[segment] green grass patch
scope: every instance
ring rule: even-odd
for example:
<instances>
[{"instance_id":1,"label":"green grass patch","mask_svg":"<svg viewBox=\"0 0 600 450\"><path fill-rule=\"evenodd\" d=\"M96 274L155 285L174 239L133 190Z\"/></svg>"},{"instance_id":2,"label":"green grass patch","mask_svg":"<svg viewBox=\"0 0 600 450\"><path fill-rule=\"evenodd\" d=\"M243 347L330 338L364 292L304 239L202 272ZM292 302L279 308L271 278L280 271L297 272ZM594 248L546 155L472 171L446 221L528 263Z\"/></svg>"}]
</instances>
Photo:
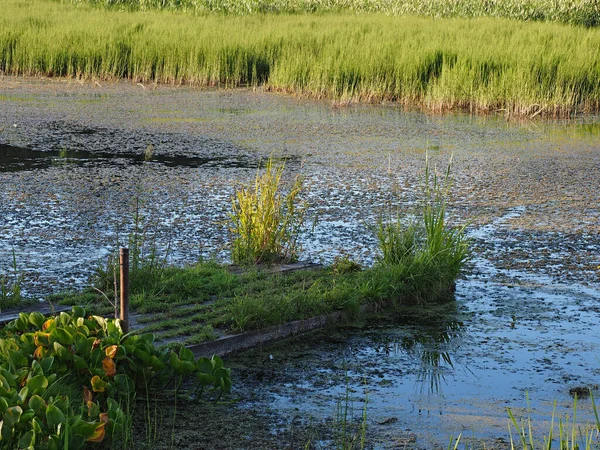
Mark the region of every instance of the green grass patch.
<instances>
[{"instance_id":1,"label":"green grass patch","mask_svg":"<svg viewBox=\"0 0 600 450\"><path fill-rule=\"evenodd\" d=\"M357 316L361 306L388 306L400 308L409 304L436 302L452 298L452 286L456 276L440 258L414 260L409 264L379 265L363 270L340 271L336 264L321 269L301 270L289 273L274 273L256 268L241 274L229 273L228 268L208 263L201 263L194 267L171 268L152 282L158 285L163 284L165 288L145 297L143 302L131 301L131 312L139 315L139 332L154 332L160 341L179 337L181 341L195 342L215 339L220 334L254 330L336 311L345 311L349 318ZM50 300L64 304L82 304L94 312L110 315L112 308L104 297L94 290L78 294L73 293L53 295ZM202 290L170 292L170 288L193 276L199 285L205 283L215 295L208 295ZM139 294L132 290L132 299L139 299ZM216 284L215 279L222 283Z\"/></svg>"},{"instance_id":2,"label":"green grass patch","mask_svg":"<svg viewBox=\"0 0 600 450\"><path fill-rule=\"evenodd\" d=\"M428 304L452 298L455 281L470 254L469 243L464 234L464 228L453 228L446 221L446 204L450 187L450 163L444 175L439 177L426 160L419 205L408 227L401 220L380 222L377 231L379 242L377 262L374 266L366 269L346 257L337 258L331 266L315 269L296 270L289 273L274 270L272 265L254 265L261 261L278 261L296 253L284 251L287 242L296 243L299 227L294 211L298 211L296 194L280 194L280 183L283 167L275 168L269 163L264 174L257 174L254 190L243 189L234 197L232 219L235 229L232 253L237 261L250 263L243 272L211 262L200 262L194 266L181 268L154 264L157 252L151 242L149 252L140 240L134 239L136 254L151 256L134 258L130 275L130 304L141 332L154 332L162 340L198 341L215 339L220 334L255 330L338 311L344 311L348 318L356 317L360 311L381 309L396 310L412 304ZM98 267L94 291L54 296L51 301L84 306L100 314L110 314L117 297L114 291L116 274L112 259L105 269ZM297 192L300 186L295 183L291 192Z\"/></svg>"},{"instance_id":3,"label":"green grass patch","mask_svg":"<svg viewBox=\"0 0 600 450\"><path fill-rule=\"evenodd\" d=\"M270 89L347 101L394 101L408 105L417 105L431 110L464 109L472 111L503 111L520 115L565 115L577 112L598 112L600 108L600 30L552 23L530 22L484 17L475 19L453 18L445 19L411 16L388 16L376 13L359 15L345 11L328 14L264 14L247 16L199 15L161 11L120 11L39 0L28 2L4 0L0 26L0 70L6 74L78 77L92 79L127 79L138 82L187 83L202 86L220 86L263 85Z\"/></svg>"}]
</instances>

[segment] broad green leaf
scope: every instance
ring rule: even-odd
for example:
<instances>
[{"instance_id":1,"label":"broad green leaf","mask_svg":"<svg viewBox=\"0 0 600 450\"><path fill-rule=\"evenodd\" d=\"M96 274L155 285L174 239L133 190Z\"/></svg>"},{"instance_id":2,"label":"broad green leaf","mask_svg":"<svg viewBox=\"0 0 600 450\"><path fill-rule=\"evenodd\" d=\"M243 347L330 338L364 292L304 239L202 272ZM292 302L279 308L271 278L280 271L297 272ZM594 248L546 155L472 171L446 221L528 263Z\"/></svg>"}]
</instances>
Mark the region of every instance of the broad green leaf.
<instances>
[{"instance_id":1,"label":"broad green leaf","mask_svg":"<svg viewBox=\"0 0 600 450\"><path fill-rule=\"evenodd\" d=\"M29 409L25 411L24 411L22 415L21 414L20 422L24 424L28 424L35 416L35 412Z\"/></svg>"},{"instance_id":2,"label":"broad green leaf","mask_svg":"<svg viewBox=\"0 0 600 450\"><path fill-rule=\"evenodd\" d=\"M203 373L196 373L196 377L202 386L210 386L215 384L216 380L215 376L211 374Z\"/></svg>"},{"instance_id":3,"label":"broad green leaf","mask_svg":"<svg viewBox=\"0 0 600 450\"><path fill-rule=\"evenodd\" d=\"M212 374L213 370L213 366L211 362L211 361L204 357L200 358L196 361L196 366L199 371L208 374Z\"/></svg>"},{"instance_id":4,"label":"broad green leaf","mask_svg":"<svg viewBox=\"0 0 600 450\"><path fill-rule=\"evenodd\" d=\"M153 346L154 344L155 338L154 334L150 333L146 333L139 336L144 341L149 345Z\"/></svg>"},{"instance_id":5,"label":"broad green leaf","mask_svg":"<svg viewBox=\"0 0 600 450\"><path fill-rule=\"evenodd\" d=\"M9 372L9 371L4 368L0 368L0 374L12 389L17 387L17 381L14 373Z\"/></svg>"},{"instance_id":6,"label":"broad green leaf","mask_svg":"<svg viewBox=\"0 0 600 450\"><path fill-rule=\"evenodd\" d=\"M4 425L11 428L18 423L23 412L22 408L19 406L12 406L14 407L9 407L6 411L3 416Z\"/></svg>"},{"instance_id":7,"label":"broad green leaf","mask_svg":"<svg viewBox=\"0 0 600 450\"><path fill-rule=\"evenodd\" d=\"M12 364L14 364L15 369L18 369L23 367L27 367L29 366L29 362L27 358L22 354L12 349L8 349L9 359Z\"/></svg>"},{"instance_id":8,"label":"broad green leaf","mask_svg":"<svg viewBox=\"0 0 600 450\"><path fill-rule=\"evenodd\" d=\"M39 331L34 334L34 341L36 346L48 346L49 344L50 333L45 332L41 331Z\"/></svg>"},{"instance_id":9,"label":"broad green leaf","mask_svg":"<svg viewBox=\"0 0 600 450\"><path fill-rule=\"evenodd\" d=\"M53 346L56 354L62 361L71 361L73 358L73 354L65 347L58 342L54 342Z\"/></svg>"},{"instance_id":10,"label":"broad green leaf","mask_svg":"<svg viewBox=\"0 0 600 450\"><path fill-rule=\"evenodd\" d=\"M98 325L101 329L106 330L106 326L107 322L105 318L100 316L93 315L92 318Z\"/></svg>"},{"instance_id":11,"label":"broad green leaf","mask_svg":"<svg viewBox=\"0 0 600 450\"><path fill-rule=\"evenodd\" d=\"M31 371L29 376L32 378L35 376L39 375L43 375L43 370L41 365L38 360L33 360L31 366Z\"/></svg>"},{"instance_id":12,"label":"broad green leaf","mask_svg":"<svg viewBox=\"0 0 600 450\"><path fill-rule=\"evenodd\" d=\"M11 390L11 386L10 385L4 376L0 374L0 395L5 396Z\"/></svg>"},{"instance_id":13,"label":"broad green leaf","mask_svg":"<svg viewBox=\"0 0 600 450\"><path fill-rule=\"evenodd\" d=\"M69 346L73 344L74 338L73 334L68 331L65 326L64 327L56 328L50 332L50 343L54 343L57 342L64 346Z\"/></svg>"},{"instance_id":14,"label":"broad green leaf","mask_svg":"<svg viewBox=\"0 0 600 450\"><path fill-rule=\"evenodd\" d=\"M48 356L39 361L41 366L42 366L43 372L45 375L49 375L50 371L51 368L54 362L54 357L52 356Z\"/></svg>"},{"instance_id":15,"label":"broad green leaf","mask_svg":"<svg viewBox=\"0 0 600 450\"><path fill-rule=\"evenodd\" d=\"M179 353L179 358L183 361L189 361L193 362L195 361L195 357L193 352L185 347L181 347Z\"/></svg>"},{"instance_id":16,"label":"broad green leaf","mask_svg":"<svg viewBox=\"0 0 600 450\"><path fill-rule=\"evenodd\" d=\"M222 359L218 356L217 355L213 355L212 359L211 357L211 361L212 363L214 368L219 368L223 367L223 363Z\"/></svg>"},{"instance_id":17,"label":"broad green leaf","mask_svg":"<svg viewBox=\"0 0 600 450\"><path fill-rule=\"evenodd\" d=\"M31 430L26 433L19 439L19 444L18 442L19 449L28 449L35 444L35 434L33 430Z\"/></svg>"},{"instance_id":18,"label":"broad green leaf","mask_svg":"<svg viewBox=\"0 0 600 450\"><path fill-rule=\"evenodd\" d=\"M45 416L47 405L43 398L38 395L33 395L30 399L28 403L29 408L34 411L37 416L44 419Z\"/></svg>"},{"instance_id":19,"label":"broad green leaf","mask_svg":"<svg viewBox=\"0 0 600 450\"><path fill-rule=\"evenodd\" d=\"M7 442L10 442L12 438L13 432L13 427L8 425L5 421L0 421L1 429L0 434L1 438L0 441L3 440Z\"/></svg>"},{"instance_id":20,"label":"broad green leaf","mask_svg":"<svg viewBox=\"0 0 600 450\"><path fill-rule=\"evenodd\" d=\"M41 329L46 319L45 318L40 312L31 312L33 313L29 314L28 321L38 329Z\"/></svg>"},{"instance_id":21,"label":"broad green leaf","mask_svg":"<svg viewBox=\"0 0 600 450\"><path fill-rule=\"evenodd\" d=\"M175 370L178 370L180 362L180 360L178 356L175 352L171 351L170 356L170 363L171 367Z\"/></svg>"},{"instance_id":22,"label":"broad green leaf","mask_svg":"<svg viewBox=\"0 0 600 450\"><path fill-rule=\"evenodd\" d=\"M70 315L65 312L61 312L59 315L57 320L62 327L63 325L63 327L69 324L71 321L72 320Z\"/></svg>"},{"instance_id":23,"label":"broad green leaf","mask_svg":"<svg viewBox=\"0 0 600 450\"><path fill-rule=\"evenodd\" d=\"M43 375L38 375L33 377L28 381L26 386L29 390L29 394L32 395L38 394L46 390L48 386L48 382L47 378Z\"/></svg>"},{"instance_id":24,"label":"broad green leaf","mask_svg":"<svg viewBox=\"0 0 600 450\"><path fill-rule=\"evenodd\" d=\"M85 309L79 306L73 306L72 309L72 317L75 318L81 318L85 317Z\"/></svg>"},{"instance_id":25,"label":"broad green leaf","mask_svg":"<svg viewBox=\"0 0 600 450\"><path fill-rule=\"evenodd\" d=\"M17 403L20 405L24 405L28 397L28 390L27 386L25 386L19 391L17 399Z\"/></svg>"},{"instance_id":26,"label":"broad green leaf","mask_svg":"<svg viewBox=\"0 0 600 450\"><path fill-rule=\"evenodd\" d=\"M120 337L123 333L122 334L122 329L120 324L120 320L110 320L112 321L107 321L106 326L107 334L112 337Z\"/></svg>"},{"instance_id":27,"label":"broad green leaf","mask_svg":"<svg viewBox=\"0 0 600 450\"><path fill-rule=\"evenodd\" d=\"M154 370L159 371L164 370L166 367L165 363L158 358L154 355L152 355L150 359L150 365Z\"/></svg>"},{"instance_id":28,"label":"broad green leaf","mask_svg":"<svg viewBox=\"0 0 600 450\"><path fill-rule=\"evenodd\" d=\"M145 366L151 365L150 364L150 357L149 353L145 351L140 348L138 348L134 350L133 355L137 358L142 361Z\"/></svg>"},{"instance_id":29,"label":"broad green leaf","mask_svg":"<svg viewBox=\"0 0 600 450\"><path fill-rule=\"evenodd\" d=\"M53 404L63 412L67 412L70 405L70 401L68 396L61 395L54 399L54 403Z\"/></svg>"},{"instance_id":30,"label":"broad green leaf","mask_svg":"<svg viewBox=\"0 0 600 450\"><path fill-rule=\"evenodd\" d=\"M49 427L52 428L56 427L60 424L65 423L65 416L63 412L56 406L52 404L49 404L46 409L46 420Z\"/></svg>"},{"instance_id":31,"label":"broad green leaf","mask_svg":"<svg viewBox=\"0 0 600 450\"><path fill-rule=\"evenodd\" d=\"M92 345L94 341L94 338L90 338L86 337L83 333L77 332L74 337L74 342L76 349L77 353L81 355L87 355L91 351Z\"/></svg>"},{"instance_id":32,"label":"broad green leaf","mask_svg":"<svg viewBox=\"0 0 600 450\"><path fill-rule=\"evenodd\" d=\"M43 422L39 419L40 418L34 417L31 422L33 430L36 434L42 434L42 426ZM45 414L45 407L44 409L44 416Z\"/></svg>"},{"instance_id":33,"label":"broad green leaf","mask_svg":"<svg viewBox=\"0 0 600 450\"><path fill-rule=\"evenodd\" d=\"M88 365L86 361L81 357L77 355L73 355L73 361L74 369L78 371L82 371L87 369Z\"/></svg>"},{"instance_id":34,"label":"broad green leaf","mask_svg":"<svg viewBox=\"0 0 600 450\"><path fill-rule=\"evenodd\" d=\"M180 373L184 375L190 375L195 372L196 368L195 364L194 362L186 361L180 361L180 362L177 369L176 370Z\"/></svg>"}]
</instances>

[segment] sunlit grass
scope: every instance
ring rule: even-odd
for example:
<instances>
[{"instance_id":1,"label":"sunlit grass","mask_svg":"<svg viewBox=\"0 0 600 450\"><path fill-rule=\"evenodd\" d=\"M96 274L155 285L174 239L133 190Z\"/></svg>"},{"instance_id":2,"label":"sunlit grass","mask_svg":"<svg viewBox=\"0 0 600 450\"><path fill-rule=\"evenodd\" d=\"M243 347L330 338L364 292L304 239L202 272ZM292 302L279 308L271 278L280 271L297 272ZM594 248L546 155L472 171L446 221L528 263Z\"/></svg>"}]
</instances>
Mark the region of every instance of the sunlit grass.
<instances>
[{"instance_id":1,"label":"sunlit grass","mask_svg":"<svg viewBox=\"0 0 600 450\"><path fill-rule=\"evenodd\" d=\"M299 198L303 188L301 179L297 178L287 192L283 192L282 179L285 164L275 165L270 158L266 163L263 172L257 172L253 186L241 187L237 189L232 200L232 211L229 218L229 229L232 236L232 261L236 264L249 265L262 263L283 262L291 262L297 260L300 249L298 237L305 218L306 206Z\"/></svg>"},{"instance_id":2,"label":"sunlit grass","mask_svg":"<svg viewBox=\"0 0 600 450\"><path fill-rule=\"evenodd\" d=\"M187 83L202 86L232 87L246 85L344 101L394 101L408 105L417 105L431 110L464 109L472 111L500 111L531 116L541 114L553 116L600 110L600 30L548 23L514 21L495 18L437 20L432 18L344 12L327 14L266 14L246 16L200 15L165 12L129 12L35 0L28 2L4 0L0 17L0 70L6 74L78 77L97 80L125 78L136 82Z\"/></svg>"},{"instance_id":3,"label":"sunlit grass","mask_svg":"<svg viewBox=\"0 0 600 450\"><path fill-rule=\"evenodd\" d=\"M108 8L149 10L153 9L190 11L195 13L212 12L231 14L282 13L321 13L344 10L359 12L376 12L396 15L407 14L437 17L500 17L528 21L551 21L588 26L597 26L600 22L600 5L594 0L439 0L385 0L379 1L361 0L149 0L69 0L74 4L87 3Z\"/></svg>"}]
</instances>

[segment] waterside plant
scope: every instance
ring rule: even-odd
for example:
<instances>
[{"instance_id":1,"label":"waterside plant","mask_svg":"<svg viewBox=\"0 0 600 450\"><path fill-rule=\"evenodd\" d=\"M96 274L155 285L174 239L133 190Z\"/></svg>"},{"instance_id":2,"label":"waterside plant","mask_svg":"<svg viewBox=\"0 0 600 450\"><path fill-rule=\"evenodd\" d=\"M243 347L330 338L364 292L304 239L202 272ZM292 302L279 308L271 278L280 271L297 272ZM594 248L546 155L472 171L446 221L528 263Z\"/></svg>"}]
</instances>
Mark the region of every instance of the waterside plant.
<instances>
[{"instance_id":1,"label":"waterside plant","mask_svg":"<svg viewBox=\"0 0 600 450\"><path fill-rule=\"evenodd\" d=\"M161 392L175 381L176 391L184 377L193 379L198 391L204 388L214 389L218 397L231 388L229 373L218 357L196 359L190 350L181 347L179 351L159 350L154 346L154 338L151 334L137 335L123 335L118 320L108 320L98 316L88 316L82 308L74 307L71 314L64 313L48 318L37 312L21 314L1 330L0 347L0 448L13 449L80 449L91 443L114 439L113 448L130 434L126 428L129 424L123 406L131 403L137 391L149 396L151 392ZM70 398L65 392L75 392Z\"/></svg>"},{"instance_id":2,"label":"waterside plant","mask_svg":"<svg viewBox=\"0 0 600 450\"><path fill-rule=\"evenodd\" d=\"M57 76L91 80L124 79L142 83L164 83L227 87L252 86L338 101L393 102L407 106L417 106L433 111L463 109L473 112L499 112L521 116L568 116L573 114L599 112L600 105L600 29L550 23L517 21L493 17L436 19L429 17L358 14L343 11L330 14L264 14L247 16L195 15L162 11L122 11L43 0L27 2L4 0L0 24L0 72L7 75Z\"/></svg>"},{"instance_id":3,"label":"waterside plant","mask_svg":"<svg viewBox=\"0 0 600 450\"><path fill-rule=\"evenodd\" d=\"M303 188L302 179L297 176L286 194L282 193L282 177L285 165L274 165L273 159L268 159L262 173L258 170L253 187L242 187L237 189L232 200L232 211L229 216L229 230L232 237L232 260L234 264L247 265L278 262L292 262L297 260L300 249L298 237L304 221L306 210L306 203L301 201L299 197Z\"/></svg>"},{"instance_id":4,"label":"waterside plant","mask_svg":"<svg viewBox=\"0 0 600 450\"><path fill-rule=\"evenodd\" d=\"M12 274L0 274L0 310L16 306L22 301L22 295L21 288L23 281L23 274L18 270L15 250L13 248L12 255Z\"/></svg>"},{"instance_id":5,"label":"waterside plant","mask_svg":"<svg viewBox=\"0 0 600 450\"><path fill-rule=\"evenodd\" d=\"M556 401L555 401L549 429L542 435L536 435L533 430L534 425L530 416L518 418L511 409L506 408L510 419L509 430L511 449L533 450L538 449L550 450L554 448L561 450L591 450L600 448L600 419L592 391L588 390L596 423L591 424L580 423L577 419L577 412L578 398L575 394L571 414L557 419L556 412ZM529 412L529 396L527 396L527 409ZM515 438L512 433L513 429L517 433Z\"/></svg>"},{"instance_id":6,"label":"waterside plant","mask_svg":"<svg viewBox=\"0 0 600 450\"><path fill-rule=\"evenodd\" d=\"M595 0L489 0L485 1L475 0L388 0L376 2L364 0L187 0L70 0L74 4L88 3L97 6L120 9L146 10L150 9L188 11L196 13L216 12L228 14L293 13L316 13L337 12L343 10L364 13L382 13L394 15L421 15L438 18L453 17L473 18L478 17L499 17L525 21L547 21L592 27L600 24L600 5Z\"/></svg>"}]
</instances>

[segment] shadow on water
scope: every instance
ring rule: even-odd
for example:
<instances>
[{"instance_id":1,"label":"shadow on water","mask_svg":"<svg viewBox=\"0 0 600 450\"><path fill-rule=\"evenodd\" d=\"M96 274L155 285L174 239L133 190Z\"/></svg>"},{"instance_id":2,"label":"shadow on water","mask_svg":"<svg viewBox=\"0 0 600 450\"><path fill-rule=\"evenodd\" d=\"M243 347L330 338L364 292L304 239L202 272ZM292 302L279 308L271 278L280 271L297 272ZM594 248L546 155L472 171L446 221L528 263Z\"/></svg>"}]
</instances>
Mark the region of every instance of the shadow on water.
<instances>
[{"instance_id":1,"label":"shadow on water","mask_svg":"<svg viewBox=\"0 0 600 450\"><path fill-rule=\"evenodd\" d=\"M231 156L205 158L201 157L152 155L148 154L121 153L117 154L105 152L92 152L81 150L73 150L65 149L57 151L42 151L19 147L0 145L0 172L14 172L40 170L60 166L93 166L114 165L118 163L134 164L153 163L160 164L170 167L178 167L197 168L201 167L242 168L253 168L257 166L256 162L242 156L230 157ZM93 130L84 130L82 134L93 134Z\"/></svg>"}]
</instances>

